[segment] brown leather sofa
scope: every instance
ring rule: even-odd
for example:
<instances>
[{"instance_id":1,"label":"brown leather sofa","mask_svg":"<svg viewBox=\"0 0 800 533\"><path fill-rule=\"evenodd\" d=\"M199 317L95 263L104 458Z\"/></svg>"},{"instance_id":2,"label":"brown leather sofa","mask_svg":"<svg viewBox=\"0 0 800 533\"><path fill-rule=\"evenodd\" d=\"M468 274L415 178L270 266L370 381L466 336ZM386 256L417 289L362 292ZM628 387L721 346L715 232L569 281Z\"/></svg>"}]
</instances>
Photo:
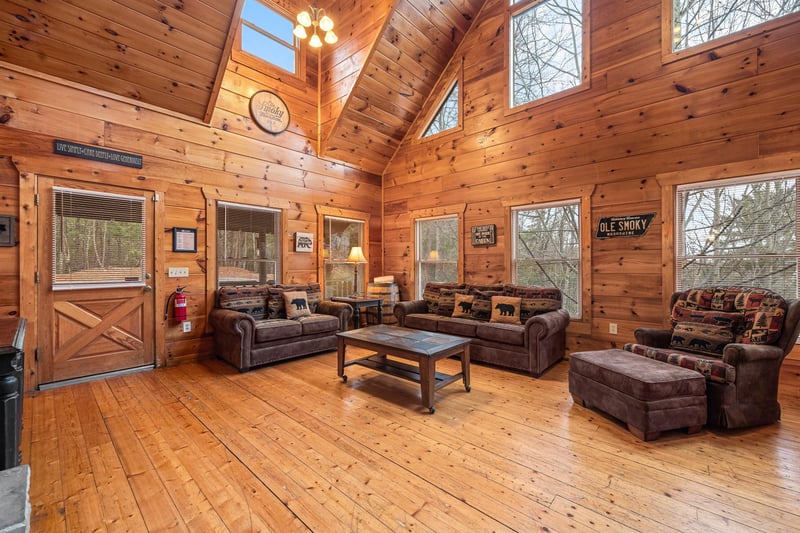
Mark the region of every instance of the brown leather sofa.
<instances>
[{"instance_id":1,"label":"brown leather sofa","mask_svg":"<svg viewBox=\"0 0 800 533\"><path fill-rule=\"evenodd\" d=\"M277 285L273 286L223 287L217 293L217 306L209 314L209 324L213 329L214 353L241 371L246 371L257 366L319 352L337 349L337 332L347 330L353 309L348 304L321 300L321 291L318 283L302 285ZM301 291L307 294L308 315L291 319L287 318L284 292Z\"/></svg>"},{"instance_id":2,"label":"brown leather sofa","mask_svg":"<svg viewBox=\"0 0 800 533\"><path fill-rule=\"evenodd\" d=\"M427 283L421 300L397 302L393 311L400 326L472 338L469 355L472 361L478 361L526 372L537 378L565 356L566 327L569 323L569 314L561 306L561 293L558 289L511 285L487 285ZM518 323L493 322L492 311L510 319L507 300L492 300L493 297L518 298L520 302ZM455 295L473 296L472 300L468 306Z\"/></svg>"}]
</instances>

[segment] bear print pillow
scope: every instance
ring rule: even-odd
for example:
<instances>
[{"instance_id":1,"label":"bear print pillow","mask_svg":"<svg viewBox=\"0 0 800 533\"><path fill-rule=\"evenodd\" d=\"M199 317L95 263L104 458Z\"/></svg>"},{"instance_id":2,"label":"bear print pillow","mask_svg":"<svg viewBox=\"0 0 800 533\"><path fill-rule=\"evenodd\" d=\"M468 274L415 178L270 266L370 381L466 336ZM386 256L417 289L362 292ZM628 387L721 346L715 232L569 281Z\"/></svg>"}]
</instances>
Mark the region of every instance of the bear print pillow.
<instances>
[{"instance_id":1,"label":"bear print pillow","mask_svg":"<svg viewBox=\"0 0 800 533\"><path fill-rule=\"evenodd\" d=\"M287 319L297 319L306 316L310 316L311 312L308 305L308 299L306 291L286 291L283 293Z\"/></svg>"}]
</instances>

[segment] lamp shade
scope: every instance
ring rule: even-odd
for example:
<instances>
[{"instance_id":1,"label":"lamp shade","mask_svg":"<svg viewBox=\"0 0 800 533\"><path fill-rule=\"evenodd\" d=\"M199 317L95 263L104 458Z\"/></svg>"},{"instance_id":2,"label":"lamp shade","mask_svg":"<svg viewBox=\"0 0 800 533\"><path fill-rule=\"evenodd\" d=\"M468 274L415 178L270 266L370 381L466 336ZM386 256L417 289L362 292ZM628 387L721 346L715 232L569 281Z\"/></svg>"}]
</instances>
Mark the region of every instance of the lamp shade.
<instances>
[{"instance_id":1,"label":"lamp shade","mask_svg":"<svg viewBox=\"0 0 800 533\"><path fill-rule=\"evenodd\" d=\"M309 45L314 48L318 48L322 46L322 41L316 33L314 33L311 37L309 41Z\"/></svg>"},{"instance_id":2,"label":"lamp shade","mask_svg":"<svg viewBox=\"0 0 800 533\"><path fill-rule=\"evenodd\" d=\"M338 37L333 31L329 31L325 33L324 41L329 44L333 44L337 42L338 41Z\"/></svg>"},{"instance_id":3,"label":"lamp shade","mask_svg":"<svg viewBox=\"0 0 800 533\"><path fill-rule=\"evenodd\" d=\"M354 263L366 263L367 261L364 255L361 247L356 246L351 248L350 253L346 261Z\"/></svg>"}]
</instances>

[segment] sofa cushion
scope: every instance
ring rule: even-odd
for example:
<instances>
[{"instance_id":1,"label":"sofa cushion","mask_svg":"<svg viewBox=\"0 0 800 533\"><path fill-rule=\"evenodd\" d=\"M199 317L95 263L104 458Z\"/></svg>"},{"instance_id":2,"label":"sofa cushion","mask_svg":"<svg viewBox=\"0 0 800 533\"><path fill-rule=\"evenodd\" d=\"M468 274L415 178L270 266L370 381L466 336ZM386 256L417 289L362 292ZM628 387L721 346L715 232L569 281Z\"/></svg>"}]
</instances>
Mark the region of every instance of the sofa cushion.
<instances>
[{"instance_id":1,"label":"sofa cushion","mask_svg":"<svg viewBox=\"0 0 800 533\"><path fill-rule=\"evenodd\" d=\"M736 376L736 368L712 356L704 357L700 355L685 352L671 348L655 348L641 344L629 343L623 347L627 351L653 359L697 371L702 374L710 381L720 383L734 383Z\"/></svg>"},{"instance_id":2,"label":"sofa cushion","mask_svg":"<svg viewBox=\"0 0 800 533\"><path fill-rule=\"evenodd\" d=\"M465 284L455 283L441 283L427 282L423 290L423 299L426 303L428 308L428 313L438 314L439 310L439 304L440 292L444 289L463 289Z\"/></svg>"},{"instance_id":3,"label":"sofa cushion","mask_svg":"<svg viewBox=\"0 0 800 533\"><path fill-rule=\"evenodd\" d=\"M518 324L492 323L481 322L476 325L476 337L484 340L519 346L524 346L525 334L525 330L524 326Z\"/></svg>"},{"instance_id":4,"label":"sofa cushion","mask_svg":"<svg viewBox=\"0 0 800 533\"><path fill-rule=\"evenodd\" d=\"M490 322L495 323L520 324L520 319L519 315L521 300L519 297L502 296L494 296L491 300L491 311Z\"/></svg>"},{"instance_id":5,"label":"sofa cushion","mask_svg":"<svg viewBox=\"0 0 800 533\"><path fill-rule=\"evenodd\" d=\"M217 297L217 304L220 308L233 310L251 315L256 320L267 317L267 309L266 305L267 297L267 286L261 285L259 286L247 286L223 287L219 289Z\"/></svg>"},{"instance_id":6,"label":"sofa cushion","mask_svg":"<svg viewBox=\"0 0 800 533\"><path fill-rule=\"evenodd\" d=\"M474 299L474 295L457 293L455 295L455 305L451 316L455 318L472 318L473 313L472 308Z\"/></svg>"},{"instance_id":7,"label":"sofa cushion","mask_svg":"<svg viewBox=\"0 0 800 533\"><path fill-rule=\"evenodd\" d=\"M470 318L446 317L442 317L438 322L437 328L436 332L466 337L476 337L476 327L480 323Z\"/></svg>"},{"instance_id":8,"label":"sofa cushion","mask_svg":"<svg viewBox=\"0 0 800 533\"><path fill-rule=\"evenodd\" d=\"M301 317L306 317L312 315L308 305L308 297L306 291L284 291L283 295L287 318L290 319L297 319Z\"/></svg>"},{"instance_id":9,"label":"sofa cushion","mask_svg":"<svg viewBox=\"0 0 800 533\"><path fill-rule=\"evenodd\" d=\"M690 289L680 294L673 308L673 319L682 313L677 307L687 310L733 312L741 314L744 322L740 342L747 344L774 344L780 337L784 318L788 305L783 297L769 290L761 288L734 286L714 287Z\"/></svg>"},{"instance_id":10,"label":"sofa cushion","mask_svg":"<svg viewBox=\"0 0 800 533\"><path fill-rule=\"evenodd\" d=\"M439 320L444 318L436 314L426 313L413 313L406 316L404 324L405 327L424 330L434 332L436 332Z\"/></svg>"},{"instance_id":11,"label":"sofa cushion","mask_svg":"<svg viewBox=\"0 0 800 533\"><path fill-rule=\"evenodd\" d=\"M272 319L286 318L285 304L283 296L284 288L280 286L274 286L268 288L267 311L267 318Z\"/></svg>"},{"instance_id":12,"label":"sofa cushion","mask_svg":"<svg viewBox=\"0 0 800 533\"><path fill-rule=\"evenodd\" d=\"M727 326L699 323L684 322L676 324L671 337L670 346L677 349L687 349L694 352L705 353L713 355L721 356L726 345L734 341L734 335L731 329Z\"/></svg>"},{"instance_id":13,"label":"sofa cushion","mask_svg":"<svg viewBox=\"0 0 800 533\"><path fill-rule=\"evenodd\" d=\"M495 296L501 296L505 293L501 291L482 291L478 290L474 292L474 296L472 309L473 313L473 318L483 321L487 321L490 319L492 311L491 299Z\"/></svg>"},{"instance_id":14,"label":"sofa cushion","mask_svg":"<svg viewBox=\"0 0 800 533\"><path fill-rule=\"evenodd\" d=\"M256 322L255 337L255 342L258 343L286 339L297 337L303 334L302 325L299 321L288 320L290 319L270 319L260 320Z\"/></svg>"},{"instance_id":15,"label":"sofa cushion","mask_svg":"<svg viewBox=\"0 0 800 533\"><path fill-rule=\"evenodd\" d=\"M504 293L509 296L519 297L521 300L519 318L523 323L532 316L543 313L561 309L562 305L562 292L557 288L548 288L505 284L504 289Z\"/></svg>"},{"instance_id":16,"label":"sofa cushion","mask_svg":"<svg viewBox=\"0 0 800 533\"><path fill-rule=\"evenodd\" d=\"M300 317L298 320L302 326L302 331L303 335L308 335L332 332L338 331L339 327L339 321L337 317L329 315L319 314L313 314L309 316Z\"/></svg>"}]
</instances>

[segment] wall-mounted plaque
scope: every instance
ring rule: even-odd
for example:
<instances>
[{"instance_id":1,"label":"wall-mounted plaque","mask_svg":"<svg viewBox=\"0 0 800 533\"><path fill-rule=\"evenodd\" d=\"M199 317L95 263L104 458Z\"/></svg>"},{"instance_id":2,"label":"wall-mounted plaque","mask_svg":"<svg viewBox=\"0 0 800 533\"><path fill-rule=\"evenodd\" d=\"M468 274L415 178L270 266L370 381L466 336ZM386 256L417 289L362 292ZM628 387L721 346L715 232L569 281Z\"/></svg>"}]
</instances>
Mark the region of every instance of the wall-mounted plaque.
<instances>
[{"instance_id":1,"label":"wall-mounted plaque","mask_svg":"<svg viewBox=\"0 0 800 533\"><path fill-rule=\"evenodd\" d=\"M197 230L193 228L185 228L173 227L173 252L197 252Z\"/></svg>"},{"instance_id":2,"label":"wall-mounted plaque","mask_svg":"<svg viewBox=\"0 0 800 533\"><path fill-rule=\"evenodd\" d=\"M290 121L290 114L287 106L283 100L276 94L269 91L259 91L252 96L250 100L250 110L253 118L257 125L266 131L275 134L280 133L287 129Z\"/></svg>"},{"instance_id":3,"label":"wall-mounted plaque","mask_svg":"<svg viewBox=\"0 0 800 533\"><path fill-rule=\"evenodd\" d=\"M313 252L314 244L313 239L314 235L312 233L296 232L295 235L295 252L304 252L306 253Z\"/></svg>"},{"instance_id":4,"label":"wall-mounted plaque","mask_svg":"<svg viewBox=\"0 0 800 533\"><path fill-rule=\"evenodd\" d=\"M471 238L472 246L492 245L496 244L496 224L490 224L488 225L471 226Z\"/></svg>"},{"instance_id":5,"label":"wall-mounted plaque","mask_svg":"<svg viewBox=\"0 0 800 533\"><path fill-rule=\"evenodd\" d=\"M641 236L645 234L654 217L654 213L645 214L605 217L601 218L597 228L596 237L600 239L623 237Z\"/></svg>"}]
</instances>

